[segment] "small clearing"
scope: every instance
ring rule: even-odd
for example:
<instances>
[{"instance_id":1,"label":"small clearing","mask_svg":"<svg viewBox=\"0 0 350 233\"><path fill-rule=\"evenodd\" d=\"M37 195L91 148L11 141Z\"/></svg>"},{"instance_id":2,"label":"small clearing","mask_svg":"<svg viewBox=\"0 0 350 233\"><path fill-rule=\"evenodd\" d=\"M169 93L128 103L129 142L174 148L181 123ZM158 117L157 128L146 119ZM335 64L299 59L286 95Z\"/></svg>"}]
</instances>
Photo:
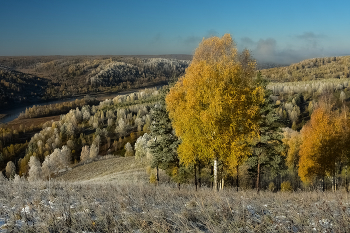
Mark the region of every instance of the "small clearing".
<instances>
[{"instance_id":1,"label":"small clearing","mask_svg":"<svg viewBox=\"0 0 350 233\"><path fill-rule=\"evenodd\" d=\"M72 169L57 176L55 180L70 182L86 182L90 183L113 182L122 182L120 183L129 182L148 182L148 176L146 173L146 164L139 161L136 161L134 156L130 157L119 157L103 158L103 157L99 160L89 163L76 166Z\"/></svg>"}]
</instances>

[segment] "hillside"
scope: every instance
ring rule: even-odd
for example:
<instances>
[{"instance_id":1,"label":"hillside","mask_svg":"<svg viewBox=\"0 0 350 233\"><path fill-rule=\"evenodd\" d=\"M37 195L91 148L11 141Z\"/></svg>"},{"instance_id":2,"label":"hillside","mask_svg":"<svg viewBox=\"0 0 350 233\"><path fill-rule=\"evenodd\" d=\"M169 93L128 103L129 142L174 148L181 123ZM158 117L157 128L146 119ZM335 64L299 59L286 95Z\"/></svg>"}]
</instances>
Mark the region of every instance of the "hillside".
<instances>
[{"instance_id":1,"label":"hillside","mask_svg":"<svg viewBox=\"0 0 350 233\"><path fill-rule=\"evenodd\" d=\"M170 81L173 81L184 74L185 70L191 62L192 55L178 54L171 54L167 55L99 56L40 56L0 57L0 106L9 106L14 103L35 102L39 100L58 99L69 97L96 93L115 92L159 84L164 84ZM263 69L283 66L273 63L257 63L257 69Z\"/></svg>"},{"instance_id":2,"label":"hillside","mask_svg":"<svg viewBox=\"0 0 350 233\"><path fill-rule=\"evenodd\" d=\"M262 75L274 82L285 82L306 81L322 79L339 78L350 78L350 56L343 56L341 57L329 57L308 59L285 67L278 67L267 69L261 70Z\"/></svg>"},{"instance_id":3,"label":"hillside","mask_svg":"<svg viewBox=\"0 0 350 233\"><path fill-rule=\"evenodd\" d=\"M108 182L110 181L117 182L121 181L126 182L126 181L142 183L148 182L148 178L146 172L146 165L139 161L135 160L135 156L127 157L107 157L105 158L103 157L99 160L83 165L74 166L73 169L58 175L55 179L59 181L74 182Z\"/></svg>"},{"instance_id":4,"label":"hillside","mask_svg":"<svg viewBox=\"0 0 350 233\"><path fill-rule=\"evenodd\" d=\"M5 106L11 104L16 104L30 101L34 101L40 99L44 96L46 87L50 85L50 81L46 79L37 77L37 76L17 71L0 65L0 107Z\"/></svg>"},{"instance_id":5,"label":"hillside","mask_svg":"<svg viewBox=\"0 0 350 233\"><path fill-rule=\"evenodd\" d=\"M189 59L190 55L169 55L156 57L154 56L53 56L31 57L0 57L1 76L0 97L0 101L4 106L17 101L16 103L35 98L48 99L53 99L97 93L115 92L160 84L164 84L179 77L184 74L185 70L190 62L190 60L180 60L172 57Z\"/></svg>"}]
</instances>

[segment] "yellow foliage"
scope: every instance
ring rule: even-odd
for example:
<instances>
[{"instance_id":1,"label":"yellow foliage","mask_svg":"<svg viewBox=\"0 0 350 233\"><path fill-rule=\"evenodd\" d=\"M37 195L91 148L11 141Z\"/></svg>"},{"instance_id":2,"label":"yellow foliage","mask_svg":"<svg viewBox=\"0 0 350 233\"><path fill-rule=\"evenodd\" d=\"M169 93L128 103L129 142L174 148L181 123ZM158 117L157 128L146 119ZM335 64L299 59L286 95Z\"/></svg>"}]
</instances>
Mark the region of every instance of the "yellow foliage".
<instances>
[{"instance_id":1,"label":"yellow foliage","mask_svg":"<svg viewBox=\"0 0 350 233\"><path fill-rule=\"evenodd\" d=\"M293 169L297 168L299 161L299 153L300 147L302 143L301 133L298 132L290 129L283 132L284 136L282 140L285 145L287 146L288 150L286 154L286 165L287 165L289 169Z\"/></svg>"},{"instance_id":2,"label":"yellow foliage","mask_svg":"<svg viewBox=\"0 0 350 233\"><path fill-rule=\"evenodd\" d=\"M252 86L252 80L255 73L255 63L251 58L248 50L239 55L230 35L226 34L222 38L214 37L204 39L196 50L192 61L185 74L170 91L166 99L167 108L176 133L180 137L182 142L178 149L180 160L187 165L194 163L199 160L204 161L211 161L216 158L224 162L228 167L233 167L244 160L249 153L245 142L257 136L259 112L259 104L263 102L263 90L259 87Z\"/></svg>"},{"instance_id":3,"label":"yellow foliage","mask_svg":"<svg viewBox=\"0 0 350 233\"><path fill-rule=\"evenodd\" d=\"M270 182L268 188L271 192L274 192L275 190L275 184L272 182Z\"/></svg>"},{"instance_id":4,"label":"yellow foliage","mask_svg":"<svg viewBox=\"0 0 350 233\"><path fill-rule=\"evenodd\" d=\"M336 162L340 162L344 150L349 147L349 121L341 115L334 112L330 111L330 106L326 104L321 104L321 106L312 113L310 121L303 129L301 132L302 138L302 143L300 148L299 175L303 182L310 182L315 176L322 177L328 174L334 174Z\"/></svg>"},{"instance_id":5,"label":"yellow foliage","mask_svg":"<svg viewBox=\"0 0 350 233\"><path fill-rule=\"evenodd\" d=\"M150 176L149 180L151 184L155 184L157 182L156 175L152 172Z\"/></svg>"},{"instance_id":6,"label":"yellow foliage","mask_svg":"<svg viewBox=\"0 0 350 233\"><path fill-rule=\"evenodd\" d=\"M281 183L281 191L284 192L293 191L292 185L291 185L290 181L285 181Z\"/></svg>"}]
</instances>

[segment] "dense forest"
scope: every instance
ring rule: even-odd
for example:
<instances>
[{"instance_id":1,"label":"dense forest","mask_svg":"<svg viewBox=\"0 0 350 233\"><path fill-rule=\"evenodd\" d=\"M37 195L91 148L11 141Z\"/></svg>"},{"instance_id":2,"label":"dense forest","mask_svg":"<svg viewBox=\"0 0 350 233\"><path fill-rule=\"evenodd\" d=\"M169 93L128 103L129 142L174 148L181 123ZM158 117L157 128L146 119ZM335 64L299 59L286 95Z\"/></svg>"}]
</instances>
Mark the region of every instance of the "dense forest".
<instances>
[{"instance_id":1,"label":"dense forest","mask_svg":"<svg viewBox=\"0 0 350 233\"><path fill-rule=\"evenodd\" d=\"M32 75L20 72L0 65L0 106L5 106L11 103L20 104L18 103L23 103L31 101L35 101L44 97L46 92L45 88L51 85L49 80Z\"/></svg>"},{"instance_id":2,"label":"dense forest","mask_svg":"<svg viewBox=\"0 0 350 233\"><path fill-rule=\"evenodd\" d=\"M325 79L329 79L333 78L338 79L349 78L350 72L350 56L343 56L341 57L331 57L315 58L304 60L298 63L293 64L289 66L282 67L278 67L267 69L261 70L263 76L266 76L267 79L274 82L284 82L303 81L307 81Z\"/></svg>"}]
</instances>

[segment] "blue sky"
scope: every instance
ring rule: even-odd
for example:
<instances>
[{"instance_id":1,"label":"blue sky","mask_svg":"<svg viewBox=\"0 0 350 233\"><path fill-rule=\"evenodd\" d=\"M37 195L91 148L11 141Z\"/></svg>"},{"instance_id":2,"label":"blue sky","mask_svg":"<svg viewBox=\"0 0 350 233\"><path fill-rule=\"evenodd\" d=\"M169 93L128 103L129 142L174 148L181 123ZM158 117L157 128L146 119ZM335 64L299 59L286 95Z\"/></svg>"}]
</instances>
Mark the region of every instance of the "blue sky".
<instances>
[{"instance_id":1,"label":"blue sky","mask_svg":"<svg viewBox=\"0 0 350 233\"><path fill-rule=\"evenodd\" d=\"M221 36L226 33L230 33L234 39L239 49L248 48L258 61L286 63L296 62L306 58L345 55L350 54L350 19L349 15L350 1L248 1L212 1L207 0L195 1L137 0L118 1L66 0L56 1L0 0L0 56L37 55L108 55L165 54L192 54L203 37L216 36Z\"/></svg>"}]
</instances>

